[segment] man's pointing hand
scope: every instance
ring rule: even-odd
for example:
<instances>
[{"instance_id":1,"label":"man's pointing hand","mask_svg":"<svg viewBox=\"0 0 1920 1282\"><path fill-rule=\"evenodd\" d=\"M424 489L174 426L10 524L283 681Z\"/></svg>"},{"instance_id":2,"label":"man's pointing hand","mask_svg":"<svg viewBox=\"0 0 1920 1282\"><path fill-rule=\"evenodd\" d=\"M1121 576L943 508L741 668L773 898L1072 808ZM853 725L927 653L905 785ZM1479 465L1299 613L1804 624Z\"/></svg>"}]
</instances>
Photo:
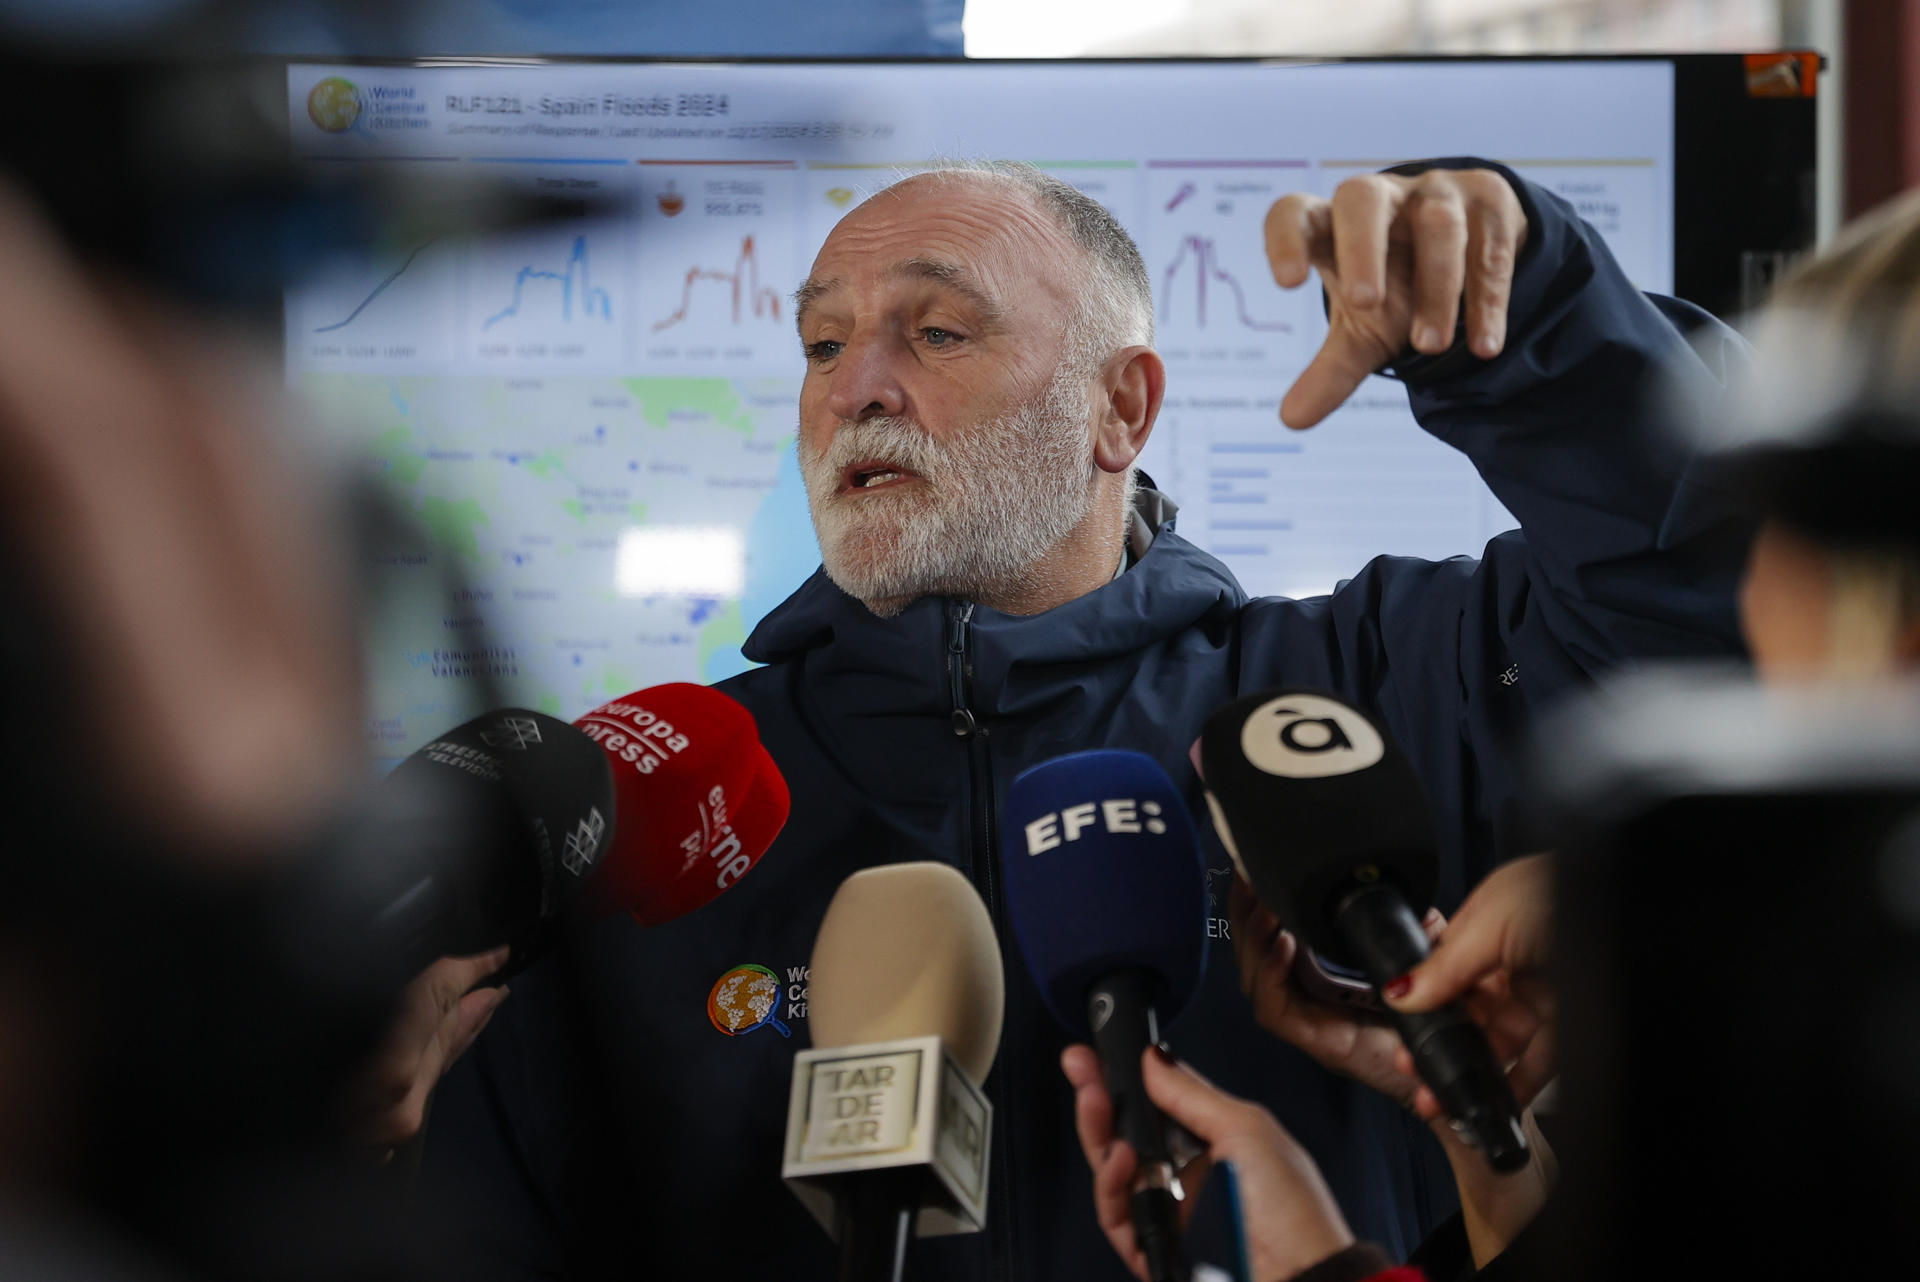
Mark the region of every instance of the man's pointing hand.
<instances>
[{"instance_id":1,"label":"man's pointing hand","mask_svg":"<svg viewBox=\"0 0 1920 1282\"><path fill-rule=\"evenodd\" d=\"M1329 299L1329 337L1289 391L1280 409L1283 422L1297 430L1315 425L1346 400L1366 377L1409 351L1437 354L1451 347L1463 311L1470 350L1487 360L1503 347L1514 266L1527 234L1526 216L1514 191L1502 174L1491 170L1432 170L1414 177L1383 174L1356 176L1341 183L1330 200L1299 194L1284 197L1270 208L1265 222L1266 250L1276 282L1287 289L1304 284L1311 268L1318 268Z\"/></svg>"}]
</instances>

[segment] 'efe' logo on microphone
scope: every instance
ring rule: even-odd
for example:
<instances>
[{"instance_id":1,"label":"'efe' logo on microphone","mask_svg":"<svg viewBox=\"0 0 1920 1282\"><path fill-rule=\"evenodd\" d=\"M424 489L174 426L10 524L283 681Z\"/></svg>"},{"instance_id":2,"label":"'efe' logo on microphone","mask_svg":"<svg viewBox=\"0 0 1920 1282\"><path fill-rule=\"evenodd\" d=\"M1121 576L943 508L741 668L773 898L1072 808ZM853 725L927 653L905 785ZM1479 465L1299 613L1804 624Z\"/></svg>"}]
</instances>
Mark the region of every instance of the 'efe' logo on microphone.
<instances>
[{"instance_id":1,"label":"'efe' logo on microphone","mask_svg":"<svg viewBox=\"0 0 1920 1282\"><path fill-rule=\"evenodd\" d=\"M1137 801L1125 798L1083 803L1044 815L1025 825L1029 856L1034 856L1079 839L1082 832L1099 821L1107 832L1115 834L1164 834L1167 830L1160 803L1150 800Z\"/></svg>"},{"instance_id":2,"label":"'efe' logo on microphone","mask_svg":"<svg viewBox=\"0 0 1920 1282\"><path fill-rule=\"evenodd\" d=\"M1382 738L1365 716L1338 701L1314 695L1298 694L1279 697L1260 706L1245 721L1241 735L1241 750L1250 763L1268 774L1290 778L1319 778L1359 772L1382 760L1385 748Z\"/></svg>"}]
</instances>

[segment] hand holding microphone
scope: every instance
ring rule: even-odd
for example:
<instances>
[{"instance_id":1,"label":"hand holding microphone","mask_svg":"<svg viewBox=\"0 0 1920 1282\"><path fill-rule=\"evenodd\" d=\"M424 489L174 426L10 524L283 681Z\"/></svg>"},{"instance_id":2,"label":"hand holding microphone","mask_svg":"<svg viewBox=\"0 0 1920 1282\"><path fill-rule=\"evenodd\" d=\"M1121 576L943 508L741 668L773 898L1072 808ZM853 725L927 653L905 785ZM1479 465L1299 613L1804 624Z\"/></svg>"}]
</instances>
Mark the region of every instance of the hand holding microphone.
<instances>
[{"instance_id":1,"label":"hand holding microphone","mask_svg":"<svg viewBox=\"0 0 1920 1282\"><path fill-rule=\"evenodd\" d=\"M1383 996L1394 1009L1411 1013L1429 1012L1459 1000L1486 1031L1496 1055L1510 1066L1507 1076L1518 1102L1526 1108L1552 1078L1556 1070L1552 993L1545 976L1551 944L1552 872L1548 855L1533 855L1511 861L1496 869L1466 897L1432 956L1383 989ZM1422 1086L1411 1102L1416 1111L1430 1120L1440 1115L1441 1107L1431 1090ZM1411 1077L1415 1071L1412 1060L1402 1049L1399 1070Z\"/></svg>"},{"instance_id":2,"label":"hand holding microphone","mask_svg":"<svg viewBox=\"0 0 1920 1282\"><path fill-rule=\"evenodd\" d=\"M1316 950L1337 963L1359 970L1379 989L1427 958L1430 946L1419 914L1430 906L1439 871L1431 818L1412 767L1371 718L1330 695L1308 691L1268 691L1229 703L1209 717L1200 741L1204 778L1219 835L1259 898ZM1394 1012L1393 1021L1420 1075L1457 1131L1499 1171L1517 1170L1528 1162L1529 1146L1518 1105L1481 1029L1456 1005L1421 1013Z\"/></svg>"},{"instance_id":3,"label":"hand holding microphone","mask_svg":"<svg viewBox=\"0 0 1920 1282\"><path fill-rule=\"evenodd\" d=\"M1198 1189L1215 1163L1230 1162L1236 1173L1251 1276L1264 1282L1289 1278L1353 1245L1354 1237L1312 1158L1266 1109L1220 1090L1195 1071L1153 1047L1144 1053L1140 1074L1149 1097L1168 1116L1205 1144L1205 1152L1183 1170L1182 1179ZM1075 1091L1076 1128L1095 1181L1095 1207L1102 1227L1119 1256L1143 1282L1149 1277L1148 1260L1138 1247L1129 1198L1138 1160L1130 1146L1117 1138L1112 1125L1112 1102L1103 1083L1098 1058L1089 1047L1076 1045L1064 1051L1061 1067Z\"/></svg>"},{"instance_id":4,"label":"hand holding microphone","mask_svg":"<svg viewBox=\"0 0 1920 1282\"><path fill-rule=\"evenodd\" d=\"M1312 964L1306 946L1260 901L1244 880L1235 876L1228 894L1229 932L1243 989L1258 1025L1307 1054L1325 1068L1351 1078L1410 1108L1423 1088L1410 1066L1399 1065L1405 1047L1382 1011L1357 1009L1352 1003L1329 1001L1302 983L1302 969ZM1429 911L1422 924L1430 940L1437 938L1446 921L1437 911Z\"/></svg>"}]
</instances>

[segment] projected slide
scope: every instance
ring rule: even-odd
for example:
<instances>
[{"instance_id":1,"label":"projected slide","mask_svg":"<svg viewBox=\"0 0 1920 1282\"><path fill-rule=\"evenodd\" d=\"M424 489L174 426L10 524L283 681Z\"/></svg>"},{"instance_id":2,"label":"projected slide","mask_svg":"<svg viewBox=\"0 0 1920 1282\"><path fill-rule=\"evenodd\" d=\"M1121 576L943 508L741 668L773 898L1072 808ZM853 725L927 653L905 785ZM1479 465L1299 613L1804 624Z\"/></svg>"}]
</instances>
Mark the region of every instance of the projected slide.
<instances>
[{"instance_id":1,"label":"projected slide","mask_svg":"<svg viewBox=\"0 0 1920 1282\"><path fill-rule=\"evenodd\" d=\"M1180 533L1223 559L1252 593L1325 593L1376 554L1471 555L1512 521L1462 457L1417 429L1398 384L1376 378L1318 430L1294 434L1277 422L1279 399L1325 336L1319 284L1281 291L1264 261L1265 212L1287 192L1331 193L1342 178L1420 156L1479 154L1503 161L1566 200L1604 234L1627 273L1652 290L1672 283L1672 65L1628 62L1281 66L1176 64L292 66L288 86L294 156L330 173L365 165L413 183L503 181L559 203L558 218L522 232L471 239L394 240L333 261L286 297L288 381L418 529L376 557L376 585L390 604L367 659L376 701L367 730L378 757L397 758L469 712L480 675L503 697L568 718L616 694L662 681L715 681L742 669L746 635L819 564L794 450L802 362L790 302L826 235L876 189L938 156L1024 159L1104 203L1140 245L1154 290L1158 346L1170 368L1166 402L1141 465L1180 504Z\"/></svg>"}]
</instances>

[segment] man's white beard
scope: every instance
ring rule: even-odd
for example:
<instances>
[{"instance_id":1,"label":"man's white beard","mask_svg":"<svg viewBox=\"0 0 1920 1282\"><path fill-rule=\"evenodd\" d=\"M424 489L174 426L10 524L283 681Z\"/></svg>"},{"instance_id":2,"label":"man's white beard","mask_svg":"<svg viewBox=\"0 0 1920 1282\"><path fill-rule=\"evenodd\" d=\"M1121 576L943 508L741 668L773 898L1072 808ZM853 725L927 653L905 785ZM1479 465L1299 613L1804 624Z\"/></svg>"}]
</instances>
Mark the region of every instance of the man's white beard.
<instances>
[{"instance_id":1,"label":"man's white beard","mask_svg":"<svg viewBox=\"0 0 1920 1282\"><path fill-rule=\"evenodd\" d=\"M990 600L1020 586L1039 561L1085 518L1092 506L1094 477L1087 375L1069 365L1035 398L1004 416L963 429L950 442L938 443L909 418L887 418L840 424L826 453L813 453L802 437L799 458L824 565L831 580L882 618L896 615L914 600L932 593ZM839 493L843 469L871 459L885 459L915 472L924 481L870 493Z\"/></svg>"}]
</instances>

